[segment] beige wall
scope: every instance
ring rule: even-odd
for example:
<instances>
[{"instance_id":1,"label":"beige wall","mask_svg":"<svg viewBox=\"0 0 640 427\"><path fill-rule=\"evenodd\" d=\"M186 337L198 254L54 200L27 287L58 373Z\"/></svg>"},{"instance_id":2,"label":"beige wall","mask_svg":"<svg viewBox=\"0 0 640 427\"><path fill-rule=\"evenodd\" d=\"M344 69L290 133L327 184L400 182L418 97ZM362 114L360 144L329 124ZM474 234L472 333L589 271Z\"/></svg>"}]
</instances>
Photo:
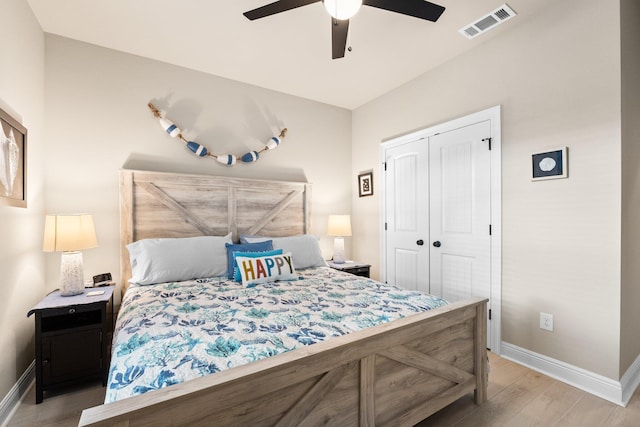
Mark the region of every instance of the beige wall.
<instances>
[{"instance_id":1,"label":"beige wall","mask_svg":"<svg viewBox=\"0 0 640 427\"><path fill-rule=\"evenodd\" d=\"M622 277L621 300L621 344L620 375L624 374L640 353L640 287L640 83L640 3L636 0L621 0L621 7L622 93Z\"/></svg>"},{"instance_id":2,"label":"beige wall","mask_svg":"<svg viewBox=\"0 0 640 427\"><path fill-rule=\"evenodd\" d=\"M28 130L27 208L0 206L0 350L0 402L34 359L34 344L33 340L34 318L27 319L26 313L45 294L44 255L42 251L42 242L44 199L43 191L44 177L43 99L44 89L44 36L27 3L22 0L2 0L2 22L0 32L0 107L22 122Z\"/></svg>"},{"instance_id":3,"label":"beige wall","mask_svg":"<svg viewBox=\"0 0 640 427\"><path fill-rule=\"evenodd\" d=\"M477 48L354 111L353 116L353 174L372 168L379 177L379 147L382 140L497 105L502 105L502 229L503 235L502 340L614 379L619 379L621 199L620 166L621 161L620 86L620 9L618 0L566 0L527 20L520 21L500 37L483 43L482 36L471 42L480 44ZM374 197L360 199L354 186L353 213L357 220L354 237L354 259L375 263L374 275L378 275L380 255L380 189L377 185ZM533 183L530 178L530 156L534 152L569 146L569 178ZM551 333L539 329L539 311L554 314L555 331Z\"/></svg>"},{"instance_id":4,"label":"beige wall","mask_svg":"<svg viewBox=\"0 0 640 427\"><path fill-rule=\"evenodd\" d=\"M279 93L202 73L56 36L46 35L46 119L47 141L46 205L49 212L88 212L94 214L99 248L85 251L85 277L107 271L118 273L119 263L118 169L123 167L268 179L307 181L313 183L311 233L319 235L326 256L331 256L331 242L326 235L326 216L331 213L349 213L351 207L350 166L351 111ZM147 107L149 101L170 112L167 116L180 126L187 138L196 140L218 154L230 153L240 155L263 146L283 125L289 129L287 136L276 150L264 154L256 164L226 167L210 159L201 159L194 156L175 140L165 135ZM47 287L57 288L59 264L58 254L46 254Z\"/></svg>"}]
</instances>

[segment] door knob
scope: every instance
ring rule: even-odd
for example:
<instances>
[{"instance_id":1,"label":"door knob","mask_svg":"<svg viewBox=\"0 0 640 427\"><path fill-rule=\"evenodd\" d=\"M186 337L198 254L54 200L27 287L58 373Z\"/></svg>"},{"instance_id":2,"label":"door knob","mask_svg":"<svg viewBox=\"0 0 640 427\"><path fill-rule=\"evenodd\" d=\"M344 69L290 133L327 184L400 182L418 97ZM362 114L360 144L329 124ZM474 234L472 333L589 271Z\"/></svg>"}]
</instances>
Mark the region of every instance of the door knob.
<instances>
[{"instance_id":1,"label":"door knob","mask_svg":"<svg viewBox=\"0 0 640 427\"><path fill-rule=\"evenodd\" d=\"M420 246L424 245L424 241L421 239L417 241L416 244Z\"/></svg>"},{"instance_id":2,"label":"door knob","mask_svg":"<svg viewBox=\"0 0 640 427\"><path fill-rule=\"evenodd\" d=\"M435 241L434 243L433 241L433 246L437 248L441 246L441 242L439 241Z\"/></svg>"}]
</instances>

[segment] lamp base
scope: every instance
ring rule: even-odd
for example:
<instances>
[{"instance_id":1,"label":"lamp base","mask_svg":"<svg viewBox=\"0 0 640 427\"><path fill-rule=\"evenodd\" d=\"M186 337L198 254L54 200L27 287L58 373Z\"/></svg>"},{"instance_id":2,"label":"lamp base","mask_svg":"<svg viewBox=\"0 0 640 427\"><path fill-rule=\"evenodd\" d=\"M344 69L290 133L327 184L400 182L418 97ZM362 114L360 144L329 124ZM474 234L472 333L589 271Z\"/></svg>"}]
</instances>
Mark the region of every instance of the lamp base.
<instances>
[{"instance_id":1,"label":"lamp base","mask_svg":"<svg viewBox=\"0 0 640 427\"><path fill-rule=\"evenodd\" d=\"M337 264L341 264L346 262L345 261L344 238L342 237L335 237L334 242L334 249L333 262Z\"/></svg>"},{"instance_id":2,"label":"lamp base","mask_svg":"<svg viewBox=\"0 0 640 427\"><path fill-rule=\"evenodd\" d=\"M83 262L82 252L77 251L75 252L63 252L61 258L61 273L60 294L63 296L70 296L82 294L84 290L84 285Z\"/></svg>"}]
</instances>

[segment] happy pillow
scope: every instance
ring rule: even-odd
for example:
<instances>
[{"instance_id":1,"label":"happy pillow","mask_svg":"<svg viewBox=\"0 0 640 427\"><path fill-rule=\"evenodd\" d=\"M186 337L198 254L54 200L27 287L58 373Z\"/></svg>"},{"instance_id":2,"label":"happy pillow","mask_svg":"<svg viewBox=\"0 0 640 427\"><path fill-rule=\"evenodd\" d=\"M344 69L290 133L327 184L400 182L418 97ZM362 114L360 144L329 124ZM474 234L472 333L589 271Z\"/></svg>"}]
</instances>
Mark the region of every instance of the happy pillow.
<instances>
[{"instance_id":1,"label":"happy pillow","mask_svg":"<svg viewBox=\"0 0 640 427\"><path fill-rule=\"evenodd\" d=\"M237 257L243 257L254 258L270 256L275 255L283 255L283 249L278 249L276 250L261 252L232 252L233 260L234 271L233 278L236 282L242 282L242 277L241 279L240 271L237 264Z\"/></svg>"},{"instance_id":2,"label":"happy pillow","mask_svg":"<svg viewBox=\"0 0 640 427\"><path fill-rule=\"evenodd\" d=\"M243 286L248 287L251 285L279 280L296 280L297 277L291 254L286 252L285 254L259 257L255 258L249 257L237 256L236 259Z\"/></svg>"}]
</instances>

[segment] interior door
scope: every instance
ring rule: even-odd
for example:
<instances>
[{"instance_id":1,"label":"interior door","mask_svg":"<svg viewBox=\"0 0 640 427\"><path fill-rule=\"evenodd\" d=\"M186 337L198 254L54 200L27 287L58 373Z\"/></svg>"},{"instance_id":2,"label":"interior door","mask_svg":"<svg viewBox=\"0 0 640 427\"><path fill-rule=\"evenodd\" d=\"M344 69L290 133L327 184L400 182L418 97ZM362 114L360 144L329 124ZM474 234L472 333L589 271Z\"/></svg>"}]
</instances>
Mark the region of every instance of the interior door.
<instances>
[{"instance_id":1,"label":"interior door","mask_svg":"<svg viewBox=\"0 0 640 427\"><path fill-rule=\"evenodd\" d=\"M429 292L429 250L428 241L429 219L427 213L429 208L428 187L428 146L426 138L387 149L385 158L386 166L385 190L386 194L385 214L386 230L386 281L404 288Z\"/></svg>"},{"instance_id":2,"label":"interior door","mask_svg":"<svg viewBox=\"0 0 640 427\"><path fill-rule=\"evenodd\" d=\"M490 121L485 121L439 134L429 138L430 202L430 292L453 302L473 296L491 298L490 274L491 258L491 237L490 233L491 213L491 195L490 154L487 137L490 133Z\"/></svg>"}]
</instances>

